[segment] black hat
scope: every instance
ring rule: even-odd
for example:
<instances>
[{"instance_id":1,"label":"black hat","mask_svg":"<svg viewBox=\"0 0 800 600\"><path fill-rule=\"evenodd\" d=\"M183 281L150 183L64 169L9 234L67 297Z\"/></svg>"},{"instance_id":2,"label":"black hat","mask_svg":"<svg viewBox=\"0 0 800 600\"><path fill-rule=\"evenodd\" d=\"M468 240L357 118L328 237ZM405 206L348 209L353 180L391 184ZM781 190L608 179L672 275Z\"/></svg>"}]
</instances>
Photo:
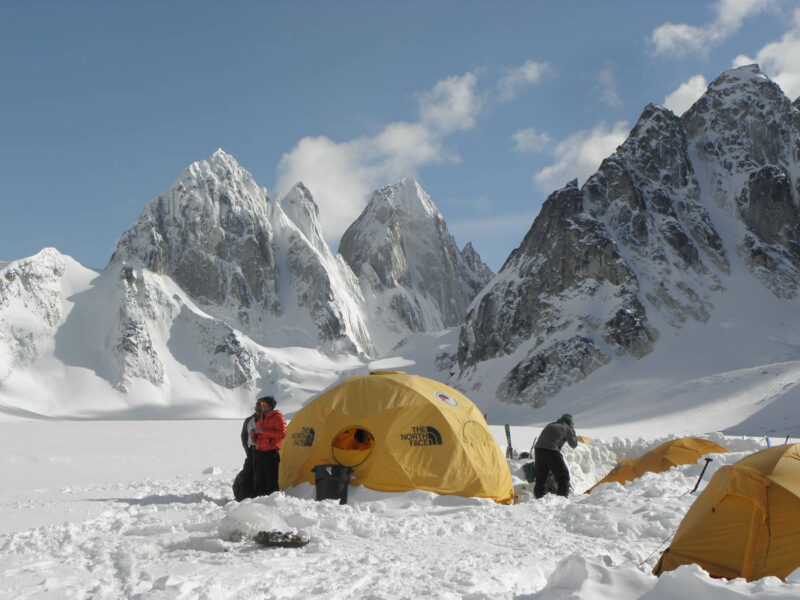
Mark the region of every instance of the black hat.
<instances>
[{"instance_id":1,"label":"black hat","mask_svg":"<svg viewBox=\"0 0 800 600\"><path fill-rule=\"evenodd\" d=\"M563 421L569 425L573 425L574 424L574 420L571 414L566 413L561 416L559 420Z\"/></svg>"},{"instance_id":2,"label":"black hat","mask_svg":"<svg viewBox=\"0 0 800 600\"><path fill-rule=\"evenodd\" d=\"M274 397L270 396L262 396L264 397L260 397L257 401L258 404L264 404L264 403L268 404L271 410L275 408L276 404L276 401Z\"/></svg>"}]
</instances>

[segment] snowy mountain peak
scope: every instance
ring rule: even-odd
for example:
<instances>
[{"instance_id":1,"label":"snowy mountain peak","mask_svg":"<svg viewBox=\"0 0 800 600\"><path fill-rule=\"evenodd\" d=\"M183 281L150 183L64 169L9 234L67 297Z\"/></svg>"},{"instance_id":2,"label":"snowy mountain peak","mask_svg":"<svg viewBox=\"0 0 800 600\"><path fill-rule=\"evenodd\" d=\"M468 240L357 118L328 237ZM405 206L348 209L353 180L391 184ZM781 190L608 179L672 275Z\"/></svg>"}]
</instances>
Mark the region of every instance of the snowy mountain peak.
<instances>
[{"instance_id":1,"label":"snowy mountain peak","mask_svg":"<svg viewBox=\"0 0 800 600\"><path fill-rule=\"evenodd\" d=\"M640 135L645 132L650 128L654 128L657 130L663 128L665 123L671 123L679 118L670 110L663 106L650 103L643 110L633 130Z\"/></svg>"},{"instance_id":2,"label":"snowy mountain peak","mask_svg":"<svg viewBox=\"0 0 800 600\"><path fill-rule=\"evenodd\" d=\"M719 90L728 87L733 87L738 88L745 84L755 83L756 84L772 82L761 70L758 64L754 63L725 70L713 80L709 86L709 90Z\"/></svg>"},{"instance_id":3,"label":"snowy mountain peak","mask_svg":"<svg viewBox=\"0 0 800 600\"><path fill-rule=\"evenodd\" d=\"M282 203L291 204L296 204L305 205L316 217L320 213L311 193L308 189L302 182L297 182L281 200ZM287 210L285 206L283 210Z\"/></svg>"},{"instance_id":4,"label":"snowy mountain peak","mask_svg":"<svg viewBox=\"0 0 800 600\"><path fill-rule=\"evenodd\" d=\"M238 162L234 157L226 152L221 148L217 148L207 159L198 161L189 166L186 170L198 170L198 168L207 165L211 171L221 177L228 173L235 173L244 178L250 175Z\"/></svg>"},{"instance_id":5,"label":"snowy mountain peak","mask_svg":"<svg viewBox=\"0 0 800 600\"><path fill-rule=\"evenodd\" d=\"M319 221L319 209L311 193L300 181L278 202L286 215L298 228L315 247L322 251L322 247L326 245L324 241Z\"/></svg>"},{"instance_id":6,"label":"snowy mountain peak","mask_svg":"<svg viewBox=\"0 0 800 600\"><path fill-rule=\"evenodd\" d=\"M152 272L168 274L193 297L204 303L222 306L231 303L239 306L257 303L272 311L277 310L278 301L274 284L263 272L274 268L274 259L271 246L270 203L265 190L257 185L252 176L227 154L218 149L209 159L194 163L185 169L169 189L148 204L136 224L122 235L110 263L140 262Z\"/></svg>"},{"instance_id":7,"label":"snowy mountain peak","mask_svg":"<svg viewBox=\"0 0 800 600\"><path fill-rule=\"evenodd\" d=\"M258 186L252 176L224 151L218 150L209 159L195 163L185 170L171 187L147 206L137 223L121 237L112 259L112 264L141 264L153 273L168 275L197 303L232 327L242 330L256 341L292 345L310 345L332 351L362 351L369 347L369 339L357 315L350 314L358 292L352 285L353 274L340 272L343 266L335 261L322 237L317 217L318 211L309 191L299 183L279 204L270 200L265 189Z\"/></svg>"},{"instance_id":8,"label":"snowy mountain peak","mask_svg":"<svg viewBox=\"0 0 800 600\"><path fill-rule=\"evenodd\" d=\"M378 331L376 342L379 351L391 349L398 339L412 332L431 331L460 324L471 300L490 278L491 274L476 254L471 259L474 267L470 265L455 244L438 209L418 183L412 179L404 179L376 191L360 216L347 230L340 241L339 252L358 278L368 306L371 331Z\"/></svg>"},{"instance_id":9,"label":"snowy mountain peak","mask_svg":"<svg viewBox=\"0 0 800 600\"><path fill-rule=\"evenodd\" d=\"M228 154L221 148L217 148L208 159L209 162L222 161L232 162L236 163L237 162L232 155Z\"/></svg>"},{"instance_id":10,"label":"snowy mountain peak","mask_svg":"<svg viewBox=\"0 0 800 600\"><path fill-rule=\"evenodd\" d=\"M62 254L57 248L48 246L43 248L38 252L32 256L8 262L7 266L26 264L45 263L45 262L56 263L61 263L66 255Z\"/></svg>"},{"instance_id":11,"label":"snowy mountain peak","mask_svg":"<svg viewBox=\"0 0 800 600\"><path fill-rule=\"evenodd\" d=\"M91 279L95 278L98 273L85 267L50 246L29 257L11 261L0 268L0 385L17 371L31 366L44 355L52 351L54 343L53 339L75 300L74 295L82 291ZM44 378L29 381L24 393L49 397L49 392L38 389ZM14 394L14 386L5 388L9 393Z\"/></svg>"},{"instance_id":12,"label":"snowy mountain peak","mask_svg":"<svg viewBox=\"0 0 800 600\"><path fill-rule=\"evenodd\" d=\"M482 279L488 282L494 275L490 268L483 262L480 256L473 247L471 242L467 242L467 244L462 248L461 253L468 266Z\"/></svg>"},{"instance_id":13,"label":"snowy mountain peak","mask_svg":"<svg viewBox=\"0 0 800 600\"><path fill-rule=\"evenodd\" d=\"M732 140L737 134L752 142L763 143L758 137L768 138L767 134L778 133L774 128L782 121L791 120L791 102L784 94L779 86L762 73L757 65L748 65L725 71L712 81L706 92L682 117L690 137L696 137L702 131L713 131L719 135ZM751 129L748 125L759 125L769 128L761 131Z\"/></svg>"},{"instance_id":14,"label":"snowy mountain peak","mask_svg":"<svg viewBox=\"0 0 800 600\"><path fill-rule=\"evenodd\" d=\"M800 155L800 114L778 86L763 75L755 64L723 72L709 87L708 91L681 118L688 138L692 160L707 206L722 208L720 219L730 219L734 225L729 234L730 249L741 257L753 274L780 297L792 297L796 295L800 279Z\"/></svg>"},{"instance_id":15,"label":"snowy mountain peak","mask_svg":"<svg viewBox=\"0 0 800 600\"><path fill-rule=\"evenodd\" d=\"M402 215L406 215L410 218L441 218L439 211L428 195L422 188L417 181L411 178L404 178L392 185L386 186L375 192L372 200L376 203L383 199L393 210Z\"/></svg>"}]
</instances>

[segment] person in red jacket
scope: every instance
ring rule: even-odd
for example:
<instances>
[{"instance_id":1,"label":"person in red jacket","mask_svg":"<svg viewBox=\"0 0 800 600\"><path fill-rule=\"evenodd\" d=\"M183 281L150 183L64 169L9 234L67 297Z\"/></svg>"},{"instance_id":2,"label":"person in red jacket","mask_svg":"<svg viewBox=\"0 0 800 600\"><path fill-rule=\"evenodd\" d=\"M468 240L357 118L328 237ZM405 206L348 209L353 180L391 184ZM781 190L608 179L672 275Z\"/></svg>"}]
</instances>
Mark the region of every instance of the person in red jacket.
<instances>
[{"instance_id":1,"label":"person in red jacket","mask_svg":"<svg viewBox=\"0 0 800 600\"><path fill-rule=\"evenodd\" d=\"M275 491L279 490L278 475L282 442L286 434L286 422L281 412L275 409L276 401L273 396L265 396L258 399L261 409L261 414L250 434L251 438L255 444L254 457L254 463L255 471L254 475L255 491L257 496L268 495Z\"/></svg>"}]
</instances>

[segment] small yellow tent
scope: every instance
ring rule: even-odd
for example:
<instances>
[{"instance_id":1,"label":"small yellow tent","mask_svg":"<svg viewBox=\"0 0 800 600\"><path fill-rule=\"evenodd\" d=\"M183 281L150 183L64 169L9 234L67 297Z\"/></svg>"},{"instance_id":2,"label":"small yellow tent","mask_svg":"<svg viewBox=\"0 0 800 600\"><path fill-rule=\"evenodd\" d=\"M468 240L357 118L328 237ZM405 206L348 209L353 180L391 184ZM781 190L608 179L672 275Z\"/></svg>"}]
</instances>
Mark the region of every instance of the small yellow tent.
<instances>
[{"instance_id":1,"label":"small yellow tent","mask_svg":"<svg viewBox=\"0 0 800 600\"><path fill-rule=\"evenodd\" d=\"M362 485L373 490L396 492L414 489L428 490L439 494L490 498L500 502L511 501L514 495L509 467L482 414L469 399L456 390L432 379L396 372L375 372L368 375L352 377L321 394L294 415L289 424L281 453L279 483L282 490L305 482L314 483L312 468L320 464L340 464L354 468L352 485Z\"/></svg>"},{"instance_id":2,"label":"small yellow tent","mask_svg":"<svg viewBox=\"0 0 800 600\"><path fill-rule=\"evenodd\" d=\"M710 453L726 453L728 450L711 441L689 437L685 437L666 442L638 458L633 460L621 459L617 465L602 479L585 492L590 493L594 488L603 483L615 481L623 485L627 482L635 479L647 472L661 472L666 471L675 466L695 463L703 456Z\"/></svg>"},{"instance_id":3,"label":"small yellow tent","mask_svg":"<svg viewBox=\"0 0 800 600\"><path fill-rule=\"evenodd\" d=\"M705 490L700 494L683 519L670 545L660 558L653 571L657 575L676 568L682 564L697 563L712 576L728 578L742 577L750 581L767 576L775 576L783 579L800 566L800 454L800 443L769 448L755 453L731 465L723 466L715 473Z\"/></svg>"}]
</instances>

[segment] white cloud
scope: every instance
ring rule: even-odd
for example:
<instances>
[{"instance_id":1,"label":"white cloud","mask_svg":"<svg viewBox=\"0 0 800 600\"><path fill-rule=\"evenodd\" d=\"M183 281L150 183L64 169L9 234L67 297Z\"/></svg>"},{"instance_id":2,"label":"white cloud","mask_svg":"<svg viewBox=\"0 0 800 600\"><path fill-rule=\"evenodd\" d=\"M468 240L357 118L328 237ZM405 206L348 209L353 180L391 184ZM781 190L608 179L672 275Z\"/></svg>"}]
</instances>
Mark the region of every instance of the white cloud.
<instances>
[{"instance_id":1,"label":"white cloud","mask_svg":"<svg viewBox=\"0 0 800 600\"><path fill-rule=\"evenodd\" d=\"M679 56L697 53L707 54L711 47L722 42L739 29L745 19L761 12L775 4L775 0L720 0L714 5L715 17L712 22L704 26L699 27L682 23L677 24L667 23L656 28L652 33L650 39L655 54Z\"/></svg>"},{"instance_id":2,"label":"white cloud","mask_svg":"<svg viewBox=\"0 0 800 600\"><path fill-rule=\"evenodd\" d=\"M547 62L538 62L533 60L529 60L519 67L505 69L505 73L498 83L500 89L498 96L501 101L506 102L512 100L522 91L526 88L539 82L551 67Z\"/></svg>"},{"instance_id":3,"label":"white cloud","mask_svg":"<svg viewBox=\"0 0 800 600\"><path fill-rule=\"evenodd\" d=\"M570 136L556 145L554 152L556 162L536 173L533 177L534 182L547 193L561 187L571 180L577 177L581 183L597 170L603 160L614 152L619 145L625 140L629 133L629 126L627 122L621 121L616 123L610 128L604 123L599 124L589 131L580 131Z\"/></svg>"},{"instance_id":4,"label":"white cloud","mask_svg":"<svg viewBox=\"0 0 800 600\"><path fill-rule=\"evenodd\" d=\"M289 153L284 154L278 167L279 177L277 187L281 193L286 193L290 187L299 181L303 181L311 191L320 209L320 217L324 235L335 235L337 239L363 207L363 199L370 191L370 170L363 160L365 141L361 140L338 144L325 136L303 138Z\"/></svg>"},{"instance_id":5,"label":"white cloud","mask_svg":"<svg viewBox=\"0 0 800 600\"><path fill-rule=\"evenodd\" d=\"M597 76L597 84L594 89L598 99L603 103L611 107L616 108L622 107L623 103L617 91L615 78L612 70L609 66L599 72Z\"/></svg>"},{"instance_id":6,"label":"white cloud","mask_svg":"<svg viewBox=\"0 0 800 600\"><path fill-rule=\"evenodd\" d=\"M651 34L650 41L654 48L654 54L677 55L683 55L707 51L705 47L709 42L707 33L704 29L684 24L667 23L655 29Z\"/></svg>"},{"instance_id":7,"label":"white cloud","mask_svg":"<svg viewBox=\"0 0 800 600\"><path fill-rule=\"evenodd\" d=\"M476 115L480 108L480 103L475 93L476 78L474 74L468 73L460 77L454 76L438 82L431 91L419 95L421 121L427 126L437 131L445 134L457 130L469 129L474 126Z\"/></svg>"},{"instance_id":8,"label":"white cloud","mask_svg":"<svg viewBox=\"0 0 800 600\"><path fill-rule=\"evenodd\" d=\"M768 44L759 51L754 59L740 54L734 61L734 66L739 66L756 62L760 64L762 71L780 86L788 97L793 100L800 96L800 9L796 9L792 23L793 27L778 41Z\"/></svg>"},{"instance_id":9,"label":"white cloud","mask_svg":"<svg viewBox=\"0 0 800 600\"><path fill-rule=\"evenodd\" d=\"M743 54L741 54L736 56L732 62L732 67L736 68L739 67L756 63L758 62L757 59L748 56Z\"/></svg>"},{"instance_id":10,"label":"white cloud","mask_svg":"<svg viewBox=\"0 0 800 600\"><path fill-rule=\"evenodd\" d=\"M420 118L418 122L397 122L389 124L375 136L367 136L344 142L336 142L324 136L303 138L287 153L283 155L278 167L277 191L285 194L297 181L302 181L312 193L320 211L320 220L325 237L330 242L337 242L344 231L360 214L371 192L378 187L405 176L414 176L418 168L425 164L459 160L446 151L443 144L445 136L453 131L468 129L474 126L480 103L475 93L476 78L472 73L459 77L451 77L438 82L431 91L418 95Z\"/></svg>"},{"instance_id":11,"label":"white cloud","mask_svg":"<svg viewBox=\"0 0 800 600\"><path fill-rule=\"evenodd\" d=\"M545 133L540 133L534 128L529 128L515 132L512 136L514 143L513 151L520 153L541 152L545 151L551 144L553 140Z\"/></svg>"},{"instance_id":12,"label":"white cloud","mask_svg":"<svg viewBox=\"0 0 800 600\"><path fill-rule=\"evenodd\" d=\"M682 84L674 91L666 96L664 102L664 106L672 111L679 116L683 114L697 100L704 94L708 86L708 83L703 75L695 75L686 82Z\"/></svg>"}]
</instances>

